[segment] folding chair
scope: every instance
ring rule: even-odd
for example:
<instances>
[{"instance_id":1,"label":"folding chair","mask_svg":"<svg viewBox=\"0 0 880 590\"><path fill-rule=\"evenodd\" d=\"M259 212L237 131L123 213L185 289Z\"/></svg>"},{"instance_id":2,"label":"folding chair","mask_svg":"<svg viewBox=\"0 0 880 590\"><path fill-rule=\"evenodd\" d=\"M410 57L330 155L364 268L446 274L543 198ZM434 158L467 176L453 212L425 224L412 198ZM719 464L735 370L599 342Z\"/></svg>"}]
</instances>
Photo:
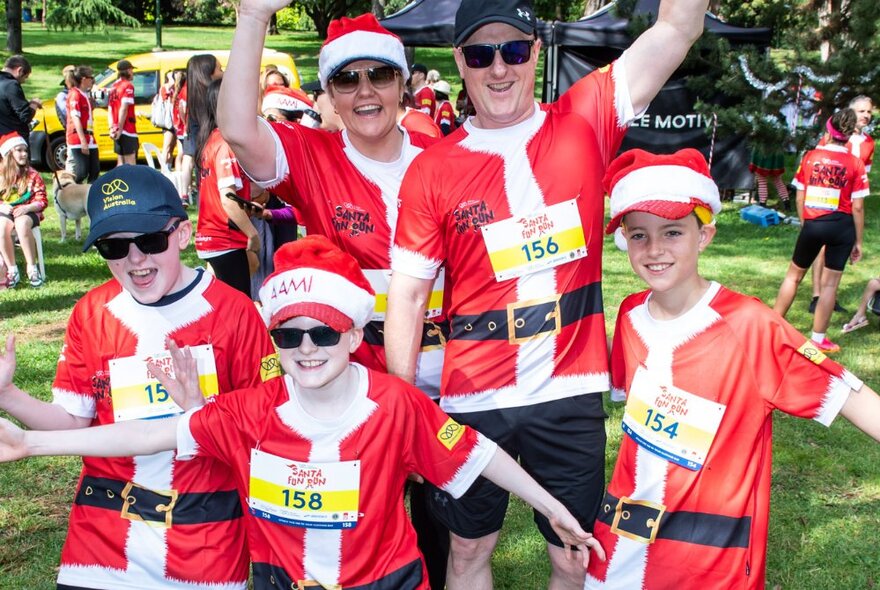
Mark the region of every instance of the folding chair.
<instances>
[{"instance_id":1,"label":"folding chair","mask_svg":"<svg viewBox=\"0 0 880 590\"><path fill-rule=\"evenodd\" d=\"M46 280L45 265L44 260L43 247L41 235L41 228L37 226L32 228L32 233L34 237L36 250L38 267L40 274L44 281ZM13 227L13 235L17 235L15 230ZM18 241L20 242L20 237L18 237Z\"/></svg>"},{"instance_id":2,"label":"folding chair","mask_svg":"<svg viewBox=\"0 0 880 590\"><path fill-rule=\"evenodd\" d=\"M180 177L179 173L170 169L166 162L162 161L161 152L157 146L148 142L144 142L141 146L143 150L146 161L149 166L158 170L169 179L173 183L179 194L182 194Z\"/></svg>"}]
</instances>

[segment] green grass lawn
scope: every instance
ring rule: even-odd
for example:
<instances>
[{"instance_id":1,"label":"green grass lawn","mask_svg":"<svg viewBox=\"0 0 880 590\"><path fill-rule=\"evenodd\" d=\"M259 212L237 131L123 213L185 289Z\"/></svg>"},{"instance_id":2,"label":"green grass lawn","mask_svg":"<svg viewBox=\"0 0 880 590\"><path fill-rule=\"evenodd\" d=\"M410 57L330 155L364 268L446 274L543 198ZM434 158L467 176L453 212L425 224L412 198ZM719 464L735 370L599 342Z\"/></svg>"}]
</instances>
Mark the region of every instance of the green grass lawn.
<instances>
[{"instance_id":1,"label":"green grass lawn","mask_svg":"<svg viewBox=\"0 0 880 590\"><path fill-rule=\"evenodd\" d=\"M779 415L776 421L774 477L767 588L824 590L875 588L880 580L880 556L875 545L880 524L880 447L841 419L828 429L811 422ZM71 458L39 458L0 467L0 589L52 589L80 462ZM50 207L43 231L48 281L38 290L23 285L0 293L0 334L15 332L18 337L18 385L43 399L51 399L50 388L67 318L73 303L90 288L110 277L105 265L93 250L84 255L69 226L67 243L60 245L57 216ZM772 304L788 263L798 230L788 225L762 228L740 221L735 204L727 204L718 221L718 236L701 260L703 275ZM26 24L24 44L35 73L24 89L29 96L51 97L56 92L60 69L67 63L86 63L99 67L128 54L149 50L155 42L152 29L110 31L106 34L48 33ZM520 503L513 503L494 563L497 588L524 590L544 588L547 570L541 541L531 523L531 513ZM870 327L845 336L838 331L849 315L835 314L828 335L844 347L837 359L876 388L880 374L880 331L875 316ZM846 270L840 292L841 304L854 310L866 281L877 273L880 250L880 204L869 198L864 261ZM626 294L643 288L629 267L626 257L609 242L605 251L604 296L608 312L606 327L613 330L617 306ZM164 41L168 48L221 48L229 46L231 29L165 28ZM313 79L319 42L312 34L272 36L267 45L293 54L305 80ZM609 403L607 470L610 477L621 433L622 405ZM803 287L788 319L804 333L809 333L808 287ZM449 75L455 70L447 50L417 50L417 58ZM875 171L871 179L880 187L880 172ZM188 262L198 264L190 250Z\"/></svg>"}]
</instances>

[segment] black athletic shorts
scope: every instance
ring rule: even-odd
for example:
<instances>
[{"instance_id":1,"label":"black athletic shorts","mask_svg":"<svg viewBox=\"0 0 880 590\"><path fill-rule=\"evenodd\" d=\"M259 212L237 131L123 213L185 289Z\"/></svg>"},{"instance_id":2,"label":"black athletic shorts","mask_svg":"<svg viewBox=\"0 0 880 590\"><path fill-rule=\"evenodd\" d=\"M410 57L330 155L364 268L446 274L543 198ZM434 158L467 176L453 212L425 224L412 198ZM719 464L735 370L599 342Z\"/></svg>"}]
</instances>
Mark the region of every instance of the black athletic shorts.
<instances>
[{"instance_id":1,"label":"black athletic shorts","mask_svg":"<svg viewBox=\"0 0 880 590\"><path fill-rule=\"evenodd\" d=\"M37 214L32 212L29 212L24 215L32 220L32 227L39 227L40 223L39 218ZM11 214L0 213L0 218L6 218L14 223L15 217Z\"/></svg>"},{"instance_id":2,"label":"black athletic shorts","mask_svg":"<svg viewBox=\"0 0 880 590\"><path fill-rule=\"evenodd\" d=\"M809 268L824 245L825 248L825 268L837 271L843 271L854 246L856 237L854 220L851 215L840 212L834 212L816 219L806 220L798 237L792 258L792 262L797 266L803 269Z\"/></svg>"},{"instance_id":3,"label":"black athletic shorts","mask_svg":"<svg viewBox=\"0 0 880 590\"><path fill-rule=\"evenodd\" d=\"M118 139L114 140L114 153L123 156L136 154L139 144L138 138L121 134Z\"/></svg>"},{"instance_id":4,"label":"black athletic shorts","mask_svg":"<svg viewBox=\"0 0 880 590\"><path fill-rule=\"evenodd\" d=\"M528 406L449 415L458 422L469 425L494 441L514 458L518 458L522 467L552 495L565 505L585 530L590 531L604 492L605 418L601 393L591 393ZM432 485L428 503L439 521L460 537L473 539L488 535L501 530L508 503L508 492L481 476L458 501ZM535 511L534 518L540 532L549 543L561 547L561 542L543 515Z\"/></svg>"}]
</instances>

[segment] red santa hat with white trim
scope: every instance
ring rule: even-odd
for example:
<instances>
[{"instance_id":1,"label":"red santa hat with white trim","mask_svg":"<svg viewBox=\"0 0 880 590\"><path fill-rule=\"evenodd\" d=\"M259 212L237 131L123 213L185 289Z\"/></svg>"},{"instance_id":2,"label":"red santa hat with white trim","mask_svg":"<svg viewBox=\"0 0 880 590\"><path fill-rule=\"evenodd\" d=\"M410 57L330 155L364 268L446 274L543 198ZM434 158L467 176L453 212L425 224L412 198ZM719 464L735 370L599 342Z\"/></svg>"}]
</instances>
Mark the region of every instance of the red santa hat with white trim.
<instances>
[{"instance_id":1,"label":"red santa hat with white trim","mask_svg":"<svg viewBox=\"0 0 880 590\"><path fill-rule=\"evenodd\" d=\"M282 86L271 86L266 89L263 99L261 107L264 111L268 109L276 109L290 111L302 111L313 108L313 103L305 93L299 89L294 89Z\"/></svg>"},{"instance_id":2,"label":"red santa hat with white trim","mask_svg":"<svg viewBox=\"0 0 880 590\"><path fill-rule=\"evenodd\" d=\"M0 137L0 157L5 157L15 146L21 145L26 147L27 143L23 137L16 132L11 132Z\"/></svg>"},{"instance_id":3,"label":"red santa hat with white trim","mask_svg":"<svg viewBox=\"0 0 880 590\"><path fill-rule=\"evenodd\" d=\"M399 70L404 80L410 77L403 44L401 39L383 27L372 13L367 13L354 18L343 17L332 21L328 28L328 35L319 53L318 73L322 88L327 89L329 80L349 63L360 60L372 60L387 64Z\"/></svg>"},{"instance_id":4,"label":"red santa hat with white trim","mask_svg":"<svg viewBox=\"0 0 880 590\"><path fill-rule=\"evenodd\" d=\"M275 272L266 278L259 292L263 317L270 331L293 317L306 316L320 321L337 331L344 332L354 327L361 328L371 319L375 303L374 291L354 258L340 249L327 238L319 235L311 235L284 245L276 251L274 258Z\"/></svg>"},{"instance_id":5,"label":"red santa hat with white trim","mask_svg":"<svg viewBox=\"0 0 880 590\"><path fill-rule=\"evenodd\" d=\"M608 234L617 231L625 215L635 211L647 212L668 219L680 219L694 211L703 223L711 223L715 215L721 211L720 193L711 176L707 162L700 152L692 148L686 148L672 154L657 155L638 149L629 150L618 157L609 165L602 184L610 199L611 219L606 228Z\"/></svg>"}]
</instances>

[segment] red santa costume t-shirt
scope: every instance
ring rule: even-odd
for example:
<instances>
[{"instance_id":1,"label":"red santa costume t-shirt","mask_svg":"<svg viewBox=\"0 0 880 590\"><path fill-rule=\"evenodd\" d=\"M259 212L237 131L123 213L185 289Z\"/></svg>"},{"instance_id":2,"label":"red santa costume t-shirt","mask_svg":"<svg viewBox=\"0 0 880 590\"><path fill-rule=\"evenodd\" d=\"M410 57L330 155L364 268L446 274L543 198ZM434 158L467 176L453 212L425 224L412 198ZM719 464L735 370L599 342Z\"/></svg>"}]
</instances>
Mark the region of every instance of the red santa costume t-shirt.
<instances>
[{"instance_id":1,"label":"red santa costume t-shirt","mask_svg":"<svg viewBox=\"0 0 880 590\"><path fill-rule=\"evenodd\" d=\"M805 192L803 214L805 220L815 219L838 211L848 215L852 215L852 200L867 197L869 193L869 184L864 165L861 160L849 153L843 145L825 145L810 151L805 154L795 175L793 183L796 188Z\"/></svg>"},{"instance_id":2,"label":"red santa costume t-shirt","mask_svg":"<svg viewBox=\"0 0 880 590\"><path fill-rule=\"evenodd\" d=\"M185 117L187 101L187 87L184 82L179 91L177 97L173 104L172 118L176 135L180 140L186 136L186 121Z\"/></svg>"},{"instance_id":3,"label":"red santa costume t-shirt","mask_svg":"<svg viewBox=\"0 0 880 590\"><path fill-rule=\"evenodd\" d=\"M590 560L585 589L650 590L689 588L762 590L764 586L772 455L772 410L778 410L829 425L848 398L849 390L861 388L861 382L826 356L762 302L714 284L693 308L672 321L653 320L648 309L649 291L631 295L621 304L611 353L613 393L626 392L624 434L615 469L593 533L607 553L607 561Z\"/></svg>"},{"instance_id":4,"label":"red santa costume t-shirt","mask_svg":"<svg viewBox=\"0 0 880 590\"><path fill-rule=\"evenodd\" d=\"M401 205L392 262L393 271L424 279L432 278L441 264L445 264L451 326L443 371L441 407L448 412L469 412L530 405L608 389L607 349L601 298L601 258L604 206L601 182L606 166L616 153L633 113L626 83L625 54L611 66L593 72L571 87L556 103L536 106L533 116L514 126L501 129L479 129L470 121L414 160L401 185Z\"/></svg>"},{"instance_id":5,"label":"red santa costume t-shirt","mask_svg":"<svg viewBox=\"0 0 880 590\"><path fill-rule=\"evenodd\" d=\"M81 89L74 87L69 90L67 101L67 110L66 139L68 147L81 148L80 138L76 131L72 118L79 118L88 140L88 148L97 148L93 132L92 107L89 98Z\"/></svg>"},{"instance_id":6,"label":"red santa costume t-shirt","mask_svg":"<svg viewBox=\"0 0 880 590\"><path fill-rule=\"evenodd\" d=\"M870 172L871 170L875 147L875 141L871 136L863 132L859 132L851 135L845 146L848 151L863 162L866 172ZM818 144L821 146L827 145L827 136L824 135Z\"/></svg>"},{"instance_id":7,"label":"red santa costume t-shirt","mask_svg":"<svg viewBox=\"0 0 880 590\"><path fill-rule=\"evenodd\" d=\"M384 305L388 288L373 280L379 275L390 276L390 254L397 222L399 189L404 173L417 155L438 139L404 130L403 146L400 158L393 162L379 162L366 157L351 144L346 131L332 133L285 122L269 124L275 138L276 148L275 179L257 183L292 205L300 214L309 233L324 235L356 259L377 292L377 305ZM373 369L385 371L384 341L376 337L382 323L372 322L366 326L364 342L353 355L353 360ZM439 389L439 372L443 354L442 347L422 352L417 385L430 393ZM384 308L377 308L377 321L384 320Z\"/></svg>"},{"instance_id":8,"label":"red santa costume t-shirt","mask_svg":"<svg viewBox=\"0 0 880 590\"><path fill-rule=\"evenodd\" d=\"M442 133L436 122L428 115L418 110L410 108L406 108L404 115L399 119L399 125L411 133L421 133L429 136L433 138L442 138Z\"/></svg>"},{"instance_id":9,"label":"red santa costume t-shirt","mask_svg":"<svg viewBox=\"0 0 880 590\"><path fill-rule=\"evenodd\" d=\"M427 577L403 501L404 484L409 473L418 473L458 498L468 488L493 457L497 445L470 428L455 423L421 392L392 376L352 364L358 378L356 397L337 419L323 420L310 416L297 400L294 383L289 376L266 383L256 389L224 396L185 416L178 428L178 451L181 456L210 457L230 464L250 508L248 528L255 589L319 585L324 588L428 588Z\"/></svg>"},{"instance_id":10,"label":"red santa costume t-shirt","mask_svg":"<svg viewBox=\"0 0 880 590\"><path fill-rule=\"evenodd\" d=\"M245 178L234 154L222 137L219 129L215 129L209 137L202 151L200 184L199 215L195 240L196 250L200 257L204 258L247 247L247 237L239 228L230 226L231 222L222 204L222 199L228 199L224 194L232 186L236 194L246 200L250 200L250 186Z\"/></svg>"},{"instance_id":11,"label":"red santa costume t-shirt","mask_svg":"<svg viewBox=\"0 0 880 590\"><path fill-rule=\"evenodd\" d=\"M179 588L210 590L218 588L245 589L248 575L244 520L233 474L226 466L207 457L180 463L170 451L147 456L119 458L83 458L83 468L69 520L67 537L62 552L57 583L71 586L108 589ZM162 401L161 391L140 385L141 396L134 398L125 395L138 381L130 364L136 361L142 366L144 357L164 352L169 337L182 346L211 345L204 358L213 357L214 380L206 368L203 384L209 390L211 380L219 394L253 385L280 374L275 352L259 314L248 298L202 271L190 287L153 305L141 305L113 279L87 293L75 306L70 319L53 386L53 401L72 415L92 419L94 425L115 423L119 412L148 409L149 403ZM168 504L169 498L151 491L177 491L176 505L168 515L155 509L156 504ZM128 487L129 509L123 512L123 492Z\"/></svg>"},{"instance_id":12,"label":"red santa costume t-shirt","mask_svg":"<svg viewBox=\"0 0 880 590\"><path fill-rule=\"evenodd\" d=\"M435 117L436 101L435 93L432 88L428 86L424 86L414 93L414 98L415 108L433 118Z\"/></svg>"},{"instance_id":13,"label":"red santa costume t-shirt","mask_svg":"<svg viewBox=\"0 0 880 590\"><path fill-rule=\"evenodd\" d=\"M115 82L111 88L108 103L108 118L111 129L118 126L119 114L123 104L128 104L128 109L123 126L121 129L122 134L133 137L137 137L134 87L131 81L121 78Z\"/></svg>"},{"instance_id":14,"label":"red santa costume t-shirt","mask_svg":"<svg viewBox=\"0 0 880 590\"><path fill-rule=\"evenodd\" d=\"M456 116L451 102L447 100L443 100L437 105L435 117L435 123L441 127L445 124L449 126L450 129L455 129L455 122Z\"/></svg>"}]
</instances>

